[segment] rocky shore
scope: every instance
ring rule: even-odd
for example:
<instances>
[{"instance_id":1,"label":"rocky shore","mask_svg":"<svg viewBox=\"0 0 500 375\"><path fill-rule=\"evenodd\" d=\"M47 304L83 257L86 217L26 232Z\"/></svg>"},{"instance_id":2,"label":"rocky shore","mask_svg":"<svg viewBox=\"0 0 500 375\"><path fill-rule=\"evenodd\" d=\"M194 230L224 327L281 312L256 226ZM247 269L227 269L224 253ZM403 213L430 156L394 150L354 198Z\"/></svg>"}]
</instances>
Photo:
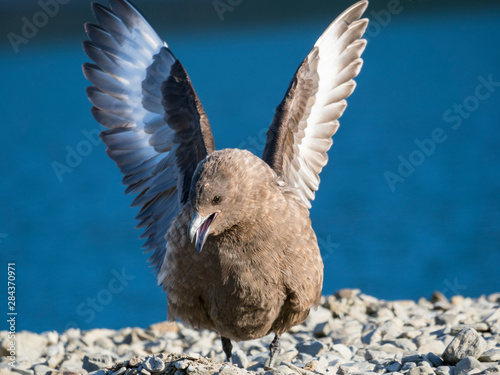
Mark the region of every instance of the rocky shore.
<instances>
[{"instance_id":1,"label":"rocky shore","mask_svg":"<svg viewBox=\"0 0 500 375\"><path fill-rule=\"evenodd\" d=\"M98 329L87 331L71 329L61 334L54 331L37 334L25 331L17 333L17 352L14 366L9 365L9 342L6 331L0 332L0 375L11 373L25 375L72 375L81 374L104 375L204 375L212 374L231 375L262 373L267 375L356 374L375 374L392 373L414 375L462 375L500 373L500 293L474 299L457 296L448 299L437 291L429 301L423 298L418 301L386 301L362 294L357 290L341 290L333 296L323 297L319 309L312 312L307 320L282 336L282 349L274 368L267 368L268 346L272 337L234 344L232 364L225 363L220 341L216 333L209 331L197 331L177 323L162 322L146 328L125 328L120 330Z\"/></svg>"}]
</instances>

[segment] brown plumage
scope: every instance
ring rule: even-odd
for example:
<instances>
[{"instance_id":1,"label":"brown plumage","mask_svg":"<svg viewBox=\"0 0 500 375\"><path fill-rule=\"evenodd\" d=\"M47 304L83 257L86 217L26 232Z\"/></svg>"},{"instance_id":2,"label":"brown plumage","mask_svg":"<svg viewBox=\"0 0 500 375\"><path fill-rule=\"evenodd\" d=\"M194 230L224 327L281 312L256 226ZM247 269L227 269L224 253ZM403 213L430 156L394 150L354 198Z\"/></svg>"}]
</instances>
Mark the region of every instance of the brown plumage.
<instances>
[{"instance_id":1,"label":"brown plumage","mask_svg":"<svg viewBox=\"0 0 500 375\"><path fill-rule=\"evenodd\" d=\"M279 186L278 178L271 168L259 158L247 151L235 149L227 149L211 153L204 163L199 165L193 179L190 199L174 220L167 234L167 254L159 275L167 294L169 316L179 318L198 328L214 329L224 337L238 341L258 338L273 332L280 334L305 319L311 306L318 304L322 287L323 266L314 232L311 226L307 208L290 188ZM211 227L202 251L197 253L189 238L187 229L195 212L204 217L219 212ZM211 202L216 195L221 197L219 204Z\"/></svg>"},{"instance_id":2,"label":"brown plumage","mask_svg":"<svg viewBox=\"0 0 500 375\"><path fill-rule=\"evenodd\" d=\"M84 64L84 75L95 85L87 88L94 118L108 129L100 133L108 154L121 169L128 192L139 193L132 204L142 207L137 217L140 227L146 227L143 236L147 251L154 250L150 260L158 272L158 282L167 293L169 319L179 319L197 328L214 329L221 335L224 350L229 360L231 356L231 340L250 340L275 332L275 338L270 346L272 364L279 347L279 335L305 320L311 308L318 305L322 287L323 265L308 210L319 185L319 174L327 161L327 152L346 104L345 99L354 91L354 80L362 65L361 55L366 45L362 37L367 25L367 19L359 19L368 5L365 0L358 2L343 13L331 24L299 67L273 120L262 159L245 150L233 149L216 150L207 117L184 68L137 10L125 0L110 0L110 9L94 3L93 10L99 25L86 24L89 40L83 43L84 50L96 64Z\"/></svg>"}]
</instances>

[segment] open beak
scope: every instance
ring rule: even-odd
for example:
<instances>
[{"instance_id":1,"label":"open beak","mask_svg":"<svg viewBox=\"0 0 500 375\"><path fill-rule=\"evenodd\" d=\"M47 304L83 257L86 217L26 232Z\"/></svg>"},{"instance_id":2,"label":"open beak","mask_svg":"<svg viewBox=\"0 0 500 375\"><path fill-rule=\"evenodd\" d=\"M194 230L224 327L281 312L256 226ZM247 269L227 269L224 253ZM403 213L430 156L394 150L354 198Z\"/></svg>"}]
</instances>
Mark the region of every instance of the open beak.
<instances>
[{"instance_id":1,"label":"open beak","mask_svg":"<svg viewBox=\"0 0 500 375\"><path fill-rule=\"evenodd\" d=\"M195 212L189 225L188 232L191 241L192 243L196 236L196 250L199 254L201 252L204 244L210 232L211 226L214 221L219 213L218 211L204 217L203 217L197 212Z\"/></svg>"}]
</instances>

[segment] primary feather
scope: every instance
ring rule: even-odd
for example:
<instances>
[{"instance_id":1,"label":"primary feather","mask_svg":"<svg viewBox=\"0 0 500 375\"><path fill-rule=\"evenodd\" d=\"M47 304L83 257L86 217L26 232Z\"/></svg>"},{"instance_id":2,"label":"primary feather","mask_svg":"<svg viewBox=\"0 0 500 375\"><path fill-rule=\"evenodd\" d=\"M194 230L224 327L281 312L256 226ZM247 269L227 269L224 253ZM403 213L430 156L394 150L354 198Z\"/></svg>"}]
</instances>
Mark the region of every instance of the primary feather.
<instances>
[{"instance_id":1,"label":"primary feather","mask_svg":"<svg viewBox=\"0 0 500 375\"><path fill-rule=\"evenodd\" d=\"M298 69L283 100L276 110L275 116L271 125L263 154L263 158L289 186L297 188L302 199L309 208L320 183L319 174L328 161L327 153L333 142L331 138L340 126L338 121L347 106L345 99L351 95L355 87L354 79L359 73L363 62L360 57L366 46L366 40L361 39L368 23L368 19L359 19L368 5L368 1L360 1L346 10L332 23L318 40L312 50L304 60Z\"/></svg>"},{"instance_id":2,"label":"primary feather","mask_svg":"<svg viewBox=\"0 0 500 375\"><path fill-rule=\"evenodd\" d=\"M107 129L100 135L107 148L106 152L117 164L124 176L123 183L127 186L126 193L139 193L132 205L142 207L137 217L139 221L138 228L147 227L141 237L147 239L144 245L146 251L153 251L150 260L155 269L159 270L165 256L166 241L165 236L170 224L187 198L192 174L198 162L215 149L208 120L186 73L180 63L140 13L126 0L110 0L110 9L96 3L92 3L92 9L99 25L86 24L85 29L90 40L83 42L84 51L96 64L85 63L83 67L85 77L94 85L87 89L88 96L93 105L92 113L97 121Z\"/></svg>"}]
</instances>

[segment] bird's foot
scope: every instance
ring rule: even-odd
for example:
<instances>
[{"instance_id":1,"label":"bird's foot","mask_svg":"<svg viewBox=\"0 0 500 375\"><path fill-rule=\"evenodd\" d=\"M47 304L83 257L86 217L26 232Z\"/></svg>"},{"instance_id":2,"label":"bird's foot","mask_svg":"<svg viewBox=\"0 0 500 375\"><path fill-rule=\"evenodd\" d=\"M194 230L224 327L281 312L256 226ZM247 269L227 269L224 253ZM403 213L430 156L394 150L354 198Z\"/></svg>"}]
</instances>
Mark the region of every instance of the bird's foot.
<instances>
[{"instance_id":1,"label":"bird's foot","mask_svg":"<svg viewBox=\"0 0 500 375\"><path fill-rule=\"evenodd\" d=\"M221 336L221 339L223 350L226 356L227 362L231 363L232 351L232 344L230 339L226 338Z\"/></svg>"},{"instance_id":2,"label":"bird's foot","mask_svg":"<svg viewBox=\"0 0 500 375\"><path fill-rule=\"evenodd\" d=\"M276 361L276 357L278 353L279 355L280 349L280 337L277 333L269 346L270 353L269 362L264 366L273 369Z\"/></svg>"}]
</instances>

